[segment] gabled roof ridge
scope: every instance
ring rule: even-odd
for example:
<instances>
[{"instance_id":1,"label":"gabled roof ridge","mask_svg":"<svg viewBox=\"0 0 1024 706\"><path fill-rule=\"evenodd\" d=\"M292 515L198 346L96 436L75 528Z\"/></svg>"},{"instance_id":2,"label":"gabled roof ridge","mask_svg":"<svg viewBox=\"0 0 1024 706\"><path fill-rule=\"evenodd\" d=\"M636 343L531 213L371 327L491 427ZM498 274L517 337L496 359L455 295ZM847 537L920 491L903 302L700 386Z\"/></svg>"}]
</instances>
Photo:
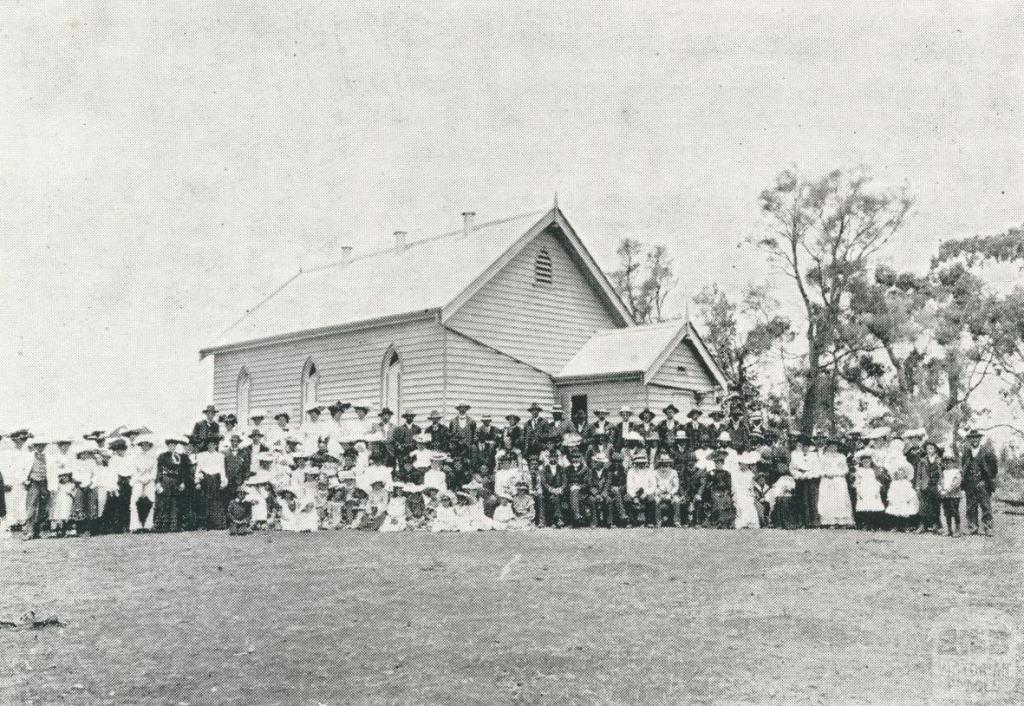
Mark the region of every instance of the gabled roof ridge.
<instances>
[{"instance_id":1,"label":"gabled roof ridge","mask_svg":"<svg viewBox=\"0 0 1024 706\"><path fill-rule=\"evenodd\" d=\"M348 260L339 260L314 267L300 270L300 274L318 272L341 265L345 265L394 252L394 247L385 247L366 252L357 257L353 257ZM544 214L545 210L538 210L519 214L474 225L471 230L471 234L478 230L504 224L512 221ZM445 238L464 235L463 228L409 242L405 245L407 250L423 244L434 242Z\"/></svg>"}]
</instances>

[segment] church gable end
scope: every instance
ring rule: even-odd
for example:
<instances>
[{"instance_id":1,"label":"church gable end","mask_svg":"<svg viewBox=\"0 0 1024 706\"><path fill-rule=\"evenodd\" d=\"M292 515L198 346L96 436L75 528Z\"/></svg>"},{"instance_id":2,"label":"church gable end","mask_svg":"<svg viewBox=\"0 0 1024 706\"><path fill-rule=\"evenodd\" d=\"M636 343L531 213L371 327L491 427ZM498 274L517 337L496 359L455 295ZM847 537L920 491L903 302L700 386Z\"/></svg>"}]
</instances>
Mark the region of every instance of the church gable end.
<instances>
[{"instance_id":1,"label":"church gable end","mask_svg":"<svg viewBox=\"0 0 1024 706\"><path fill-rule=\"evenodd\" d=\"M558 226L553 225L536 236L476 292L464 304L446 323L449 327L477 341L550 374L556 374L596 330L622 326L567 247L566 238Z\"/></svg>"}]
</instances>

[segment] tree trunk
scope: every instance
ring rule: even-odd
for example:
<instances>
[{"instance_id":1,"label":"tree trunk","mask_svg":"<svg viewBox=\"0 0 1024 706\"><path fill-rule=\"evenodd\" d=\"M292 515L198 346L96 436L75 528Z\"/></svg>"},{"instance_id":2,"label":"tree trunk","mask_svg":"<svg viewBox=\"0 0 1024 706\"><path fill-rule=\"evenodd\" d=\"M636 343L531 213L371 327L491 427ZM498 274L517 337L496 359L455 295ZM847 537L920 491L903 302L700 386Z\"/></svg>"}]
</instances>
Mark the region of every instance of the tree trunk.
<instances>
[{"instance_id":1,"label":"tree trunk","mask_svg":"<svg viewBox=\"0 0 1024 706\"><path fill-rule=\"evenodd\" d=\"M807 385L804 395L800 426L801 434L809 435L813 433L819 402L820 380L821 376L819 366L820 357L813 326L807 330L808 352Z\"/></svg>"}]
</instances>

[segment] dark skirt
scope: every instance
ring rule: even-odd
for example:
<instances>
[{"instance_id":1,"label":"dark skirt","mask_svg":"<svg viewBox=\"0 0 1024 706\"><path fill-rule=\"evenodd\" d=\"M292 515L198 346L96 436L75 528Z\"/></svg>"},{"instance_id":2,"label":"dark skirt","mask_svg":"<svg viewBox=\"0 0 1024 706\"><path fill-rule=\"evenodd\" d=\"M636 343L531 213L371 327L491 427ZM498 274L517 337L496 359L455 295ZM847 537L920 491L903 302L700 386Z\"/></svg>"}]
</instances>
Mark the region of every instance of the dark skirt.
<instances>
[{"instance_id":1,"label":"dark skirt","mask_svg":"<svg viewBox=\"0 0 1024 706\"><path fill-rule=\"evenodd\" d=\"M100 531L107 533L122 533L128 531L130 520L130 511L131 493L130 479L123 477L118 477L118 494L114 496L108 496L100 522Z\"/></svg>"},{"instance_id":2,"label":"dark skirt","mask_svg":"<svg viewBox=\"0 0 1024 706\"><path fill-rule=\"evenodd\" d=\"M777 498L771 512L771 526L775 528L786 529L798 529L801 525L801 518L802 514L797 506L798 500L791 496Z\"/></svg>"},{"instance_id":3,"label":"dark skirt","mask_svg":"<svg viewBox=\"0 0 1024 706\"><path fill-rule=\"evenodd\" d=\"M98 513L98 497L96 488L87 488L77 487L73 502L72 519L76 521L91 521L97 519Z\"/></svg>"},{"instance_id":4,"label":"dark skirt","mask_svg":"<svg viewBox=\"0 0 1024 706\"><path fill-rule=\"evenodd\" d=\"M730 490L712 490L709 495L707 526L722 529L730 529L735 527L735 521L736 513L735 508Z\"/></svg>"},{"instance_id":5,"label":"dark skirt","mask_svg":"<svg viewBox=\"0 0 1024 706\"><path fill-rule=\"evenodd\" d=\"M221 489L221 480L219 476L203 476L198 490L195 495L196 521L196 528L211 530L222 530L226 528L227 524Z\"/></svg>"},{"instance_id":6,"label":"dark skirt","mask_svg":"<svg viewBox=\"0 0 1024 706\"><path fill-rule=\"evenodd\" d=\"M177 488L173 489L167 489L156 495L156 502L154 510L154 532L179 532L179 512L178 505L179 495Z\"/></svg>"}]
</instances>

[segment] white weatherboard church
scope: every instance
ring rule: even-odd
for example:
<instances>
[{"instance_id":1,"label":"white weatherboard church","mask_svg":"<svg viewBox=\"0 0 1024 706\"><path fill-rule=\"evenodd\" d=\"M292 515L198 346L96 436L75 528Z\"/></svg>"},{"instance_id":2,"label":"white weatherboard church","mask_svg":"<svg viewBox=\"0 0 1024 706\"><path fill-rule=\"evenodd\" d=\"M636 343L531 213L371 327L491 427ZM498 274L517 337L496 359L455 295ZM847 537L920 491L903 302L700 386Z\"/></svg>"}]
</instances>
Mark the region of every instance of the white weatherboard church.
<instances>
[{"instance_id":1,"label":"white weatherboard church","mask_svg":"<svg viewBox=\"0 0 1024 706\"><path fill-rule=\"evenodd\" d=\"M557 401L567 410L650 406L657 411L671 401L682 410L715 404L725 392L725 380L691 324L681 320L638 327L558 205L542 215L533 213L475 225L469 212L462 230L414 242L397 232L393 248L353 258L346 247L339 262L300 272L199 353L214 358L213 403L245 420L252 409L283 411L300 420L303 410L317 403L363 401L422 416L435 408L447 416L460 399L473 405L472 415L521 413L534 401L548 409Z\"/></svg>"}]
</instances>

